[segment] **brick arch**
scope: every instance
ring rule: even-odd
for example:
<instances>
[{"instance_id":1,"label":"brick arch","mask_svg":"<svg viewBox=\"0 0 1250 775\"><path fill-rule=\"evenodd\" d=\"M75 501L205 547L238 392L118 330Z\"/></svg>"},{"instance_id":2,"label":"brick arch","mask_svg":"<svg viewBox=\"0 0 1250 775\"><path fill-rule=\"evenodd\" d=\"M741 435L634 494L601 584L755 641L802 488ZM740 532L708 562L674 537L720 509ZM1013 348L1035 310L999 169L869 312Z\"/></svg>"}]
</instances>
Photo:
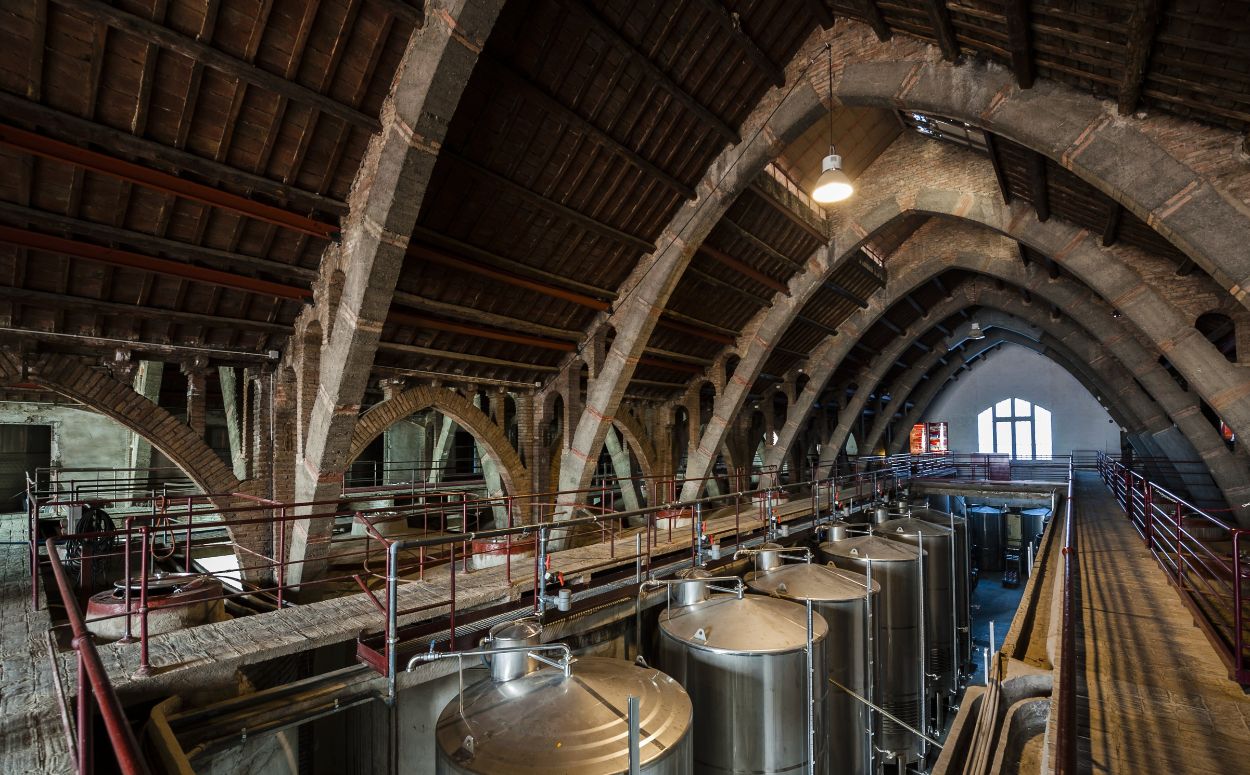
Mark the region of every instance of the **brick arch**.
<instances>
[{"instance_id":1,"label":"brick arch","mask_svg":"<svg viewBox=\"0 0 1250 775\"><path fill-rule=\"evenodd\" d=\"M655 466L657 456L653 440L641 422L629 412L623 411L613 417L613 423L621 433L638 461L644 477L651 477L656 471Z\"/></svg>"},{"instance_id":2,"label":"brick arch","mask_svg":"<svg viewBox=\"0 0 1250 775\"><path fill-rule=\"evenodd\" d=\"M80 403L97 413L108 417L145 439L174 463L205 493L232 493L240 490L240 482L212 448L188 426L126 384L101 371L89 367L72 357L49 353L31 356L25 361L7 352L0 360L0 383L9 384L21 382L34 383Z\"/></svg>"},{"instance_id":3,"label":"brick arch","mask_svg":"<svg viewBox=\"0 0 1250 775\"><path fill-rule=\"evenodd\" d=\"M407 390L370 408L360 416L352 436L348 461L353 461L360 456L368 445L392 425L418 412L428 409L436 409L471 434L498 466L500 475L510 495L521 496L530 494L528 471L508 439L505 431L469 400L447 388L423 386Z\"/></svg>"}]
</instances>

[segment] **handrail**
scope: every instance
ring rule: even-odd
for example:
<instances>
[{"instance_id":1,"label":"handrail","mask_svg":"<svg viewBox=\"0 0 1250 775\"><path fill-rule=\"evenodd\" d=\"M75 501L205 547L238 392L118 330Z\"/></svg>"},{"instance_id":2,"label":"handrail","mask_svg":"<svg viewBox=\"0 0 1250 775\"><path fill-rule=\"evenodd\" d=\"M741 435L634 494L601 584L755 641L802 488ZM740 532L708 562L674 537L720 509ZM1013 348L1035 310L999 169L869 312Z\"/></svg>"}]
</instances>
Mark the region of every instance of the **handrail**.
<instances>
[{"instance_id":1,"label":"handrail","mask_svg":"<svg viewBox=\"0 0 1250 775\"><path fill-rule=\"evenodd\" d=\"M1059 689L1057 713L1056 775L1075 775L1078 766L1077 747L1076 676L1075 599L1077 536L1074 514L1074 486L1073 473L1070 468L1067 500L1064 517L1064 536L1061 551L1063 559L1063 577L1061 655L1059 669Z\"/></svg>"},{"instance_id":2,"label":"handrail","mask_svg":"<svg viewBox=\"0 0 1250 775\"><path fill-rule=\"evenodd\" d=\"M93 724L92 710L97 704L103 719L117 764L123 775L148 775L149 769L140 752L138 744L97 652L91 633L87 629L72 586L69 581L57 552L55 539L47 539L46 544L50 562L63 602L73 635L72 644L78 658L77 768L80 775L85 775L93 770L91 758L93 752L92 737Z\"/></svg>"},{"instance_id":3,"label":"handrail","mask_svg":"<svg viewBox=\"0 0 1250 775\"><path fill-rule=\"evenodd\" d=\"M1180 598L1228 668L1230 677L1244 687L1250 687L1250 646L1246 638L1246 630L1250 625L1250 611L1246 610L1250 572L1243 551L1250 530L1240 528L1233 520L1216 517L1127 466L1104 455L1099 456L1099 472L1104 482L1165 573Z\"/></svg>"}]
</instances>

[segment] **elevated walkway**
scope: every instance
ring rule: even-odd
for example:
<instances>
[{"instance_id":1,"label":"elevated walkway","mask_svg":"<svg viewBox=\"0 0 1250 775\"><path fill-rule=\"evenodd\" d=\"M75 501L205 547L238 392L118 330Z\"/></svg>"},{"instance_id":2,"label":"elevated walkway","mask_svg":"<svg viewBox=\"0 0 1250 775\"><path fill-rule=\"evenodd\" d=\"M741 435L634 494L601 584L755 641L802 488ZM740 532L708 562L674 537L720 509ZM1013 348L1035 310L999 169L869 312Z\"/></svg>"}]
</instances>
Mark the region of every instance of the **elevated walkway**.
<instances>
[{"instance_id":1,"label":"elevated walkway","mask_svg":"<svg viewBox=\"0 0 1250 775\"><path fill-rule=\"evenodd\" d=\"M1250 768L1250 698L1229 677L1226 667L1125 514L1095 472L1078 471L1075 490L1076 522L1079 535L1076 638L1077 658L1078 749L1081 773L1227 773Z\"/></svg>"}]
</instances>

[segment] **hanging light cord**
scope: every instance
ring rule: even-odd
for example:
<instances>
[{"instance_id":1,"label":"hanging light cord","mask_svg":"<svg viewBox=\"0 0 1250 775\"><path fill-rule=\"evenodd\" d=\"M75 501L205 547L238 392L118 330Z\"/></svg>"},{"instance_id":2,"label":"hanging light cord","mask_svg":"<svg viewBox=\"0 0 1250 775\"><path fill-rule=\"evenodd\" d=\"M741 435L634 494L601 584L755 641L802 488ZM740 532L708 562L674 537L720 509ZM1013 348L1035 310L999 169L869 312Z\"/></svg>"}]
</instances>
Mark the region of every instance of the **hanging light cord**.
<instances>
[{"instance_id":1,"label":"hanging light cord","mask_svg":"<svg viewBox=\"0 0 1250 775\"><path fill-rule=\"evenodd\" d=\"M828 68L828 76L827 85L829 101L829 138L830 146L829 155L835 155L834 142L834 113L832 85L832 47L830 42L826 42L825 46L828 56L827 60Z\"/></svg>"}]
</instances>

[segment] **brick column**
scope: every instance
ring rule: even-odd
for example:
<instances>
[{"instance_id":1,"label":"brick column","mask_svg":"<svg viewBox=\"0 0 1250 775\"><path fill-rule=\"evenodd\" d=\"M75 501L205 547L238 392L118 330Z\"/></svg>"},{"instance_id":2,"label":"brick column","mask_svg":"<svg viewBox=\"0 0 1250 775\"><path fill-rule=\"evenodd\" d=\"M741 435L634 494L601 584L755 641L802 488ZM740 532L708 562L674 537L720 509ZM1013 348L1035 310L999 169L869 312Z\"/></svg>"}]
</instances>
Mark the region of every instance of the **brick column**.
<instances>
[{"instance_id":1,"label":"brick column","mask_svg":"<svg viewBox=\"0 0 1250 775\"><path fill-rule=\"evenodd\" d=\"M201 438L205 435L206 419L206 398L205 394L206 384L207 361L203 359L196 360L183 363L181 369L186 378L186 424Z\"/></svg>"}]
</instances>

